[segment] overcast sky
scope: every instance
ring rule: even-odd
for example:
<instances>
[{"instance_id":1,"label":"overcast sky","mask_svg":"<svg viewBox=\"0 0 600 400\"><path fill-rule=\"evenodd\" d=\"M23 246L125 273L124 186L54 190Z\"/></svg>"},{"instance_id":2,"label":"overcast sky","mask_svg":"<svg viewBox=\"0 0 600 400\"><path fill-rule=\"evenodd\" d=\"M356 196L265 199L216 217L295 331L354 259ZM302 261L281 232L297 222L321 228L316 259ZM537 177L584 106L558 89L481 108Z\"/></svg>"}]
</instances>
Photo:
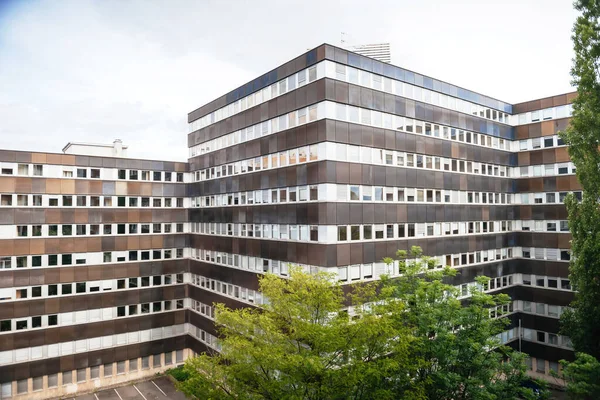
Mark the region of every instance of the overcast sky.
<instances>
[{"instance_id":1,"label":"overcast sky","mask_svg":"<svg viewBox=\"0 0 600 400\"><path fill-rule=\"evenodd\" d=\"M504 0L500 1L398 0L383 1L275 0L189 0L62 0L32 1L0 0L0 148L57 152L69 141L110 143L117 137L129 146L129 156L140 158L187 160L187 113L224 93L322 43L340 45L341 31L349 44L391 42L394 64L512 103L571 91L569 71L572 54L570 36L575 14L569 0Z\"/></svg>"}]
</instances>

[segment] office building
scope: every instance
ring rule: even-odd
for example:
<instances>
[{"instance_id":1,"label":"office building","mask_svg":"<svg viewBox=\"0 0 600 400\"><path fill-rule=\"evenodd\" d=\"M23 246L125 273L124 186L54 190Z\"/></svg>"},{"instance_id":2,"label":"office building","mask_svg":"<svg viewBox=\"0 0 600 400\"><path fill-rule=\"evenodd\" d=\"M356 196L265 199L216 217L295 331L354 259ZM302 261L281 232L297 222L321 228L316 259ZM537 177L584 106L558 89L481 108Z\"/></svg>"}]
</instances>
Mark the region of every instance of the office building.
<instances>
[{"instance_id":1,"label":"office building","mask_svg":"<svg viewBox=\"0 0 600 400\"><path fill-rule=\"evenodd\" d=\"M189 113L188 163L126 159L122 142L107 146L70 143L63 154L11 151L0 151L0 367L2 398L35 399L81 392L154 374L181 362L191 354L218 349L212 303L221 301L230 307L259 306L263 301L256 277L268 271L286 278L290 262L312 271L323 269L336 273L343 283L361 282L399 271L387 270L381 259L414 245L461 272L453 282L465 292L479 274L493 278L487 291L508 293L513 299L509 314L512 324L500 339L530 354L530 373L545 376L558 368L557 359L573 358L569 339L558 334L558 318L573 296L568 278L569 239L566 211L562 201L567 192L582 193L566 148L557 134L567 126L574 92L514 105L330 45L322 45Z\"/></svg>"},{"instance_id":2,"label":"office building","mask_svg":"<svg viewBox=\"0 0 600 400\"><path fill-rule=\"evenodd\" d=\"M373 44L357 45L350 48L350 50L361 55L372 58L385 63L391 63L391 52L390 43L376 43L378 44Z\"/></svg>"}]
</instances>

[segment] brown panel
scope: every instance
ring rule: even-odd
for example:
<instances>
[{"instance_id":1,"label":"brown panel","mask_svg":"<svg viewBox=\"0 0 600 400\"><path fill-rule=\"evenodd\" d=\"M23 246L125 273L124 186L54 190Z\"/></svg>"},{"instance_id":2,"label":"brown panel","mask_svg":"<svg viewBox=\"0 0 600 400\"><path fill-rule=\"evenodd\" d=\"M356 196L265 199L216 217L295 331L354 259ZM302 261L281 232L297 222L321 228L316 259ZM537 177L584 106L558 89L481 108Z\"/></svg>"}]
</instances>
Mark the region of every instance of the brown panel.
<instances>
[{"instance_id":1,"label":"brown panel","mask_svg":"<svg viewBox=\"0 0 600 400\"><path fill-rule=\"evenodd\" d=\"M567 147L561 147L555 149L556 162L566 162L570 161L570 158L568 152Z\"/></svg>"},{"instance_id":2,"label":"brown panel","mask_svg":"<svg viewBox=\"0 0 600 400\"><path fill-rule=\"evenodd\" d=\"M71 155L61 155L61 159L60 163L66 165L76 165L76 160L75 156Z\"/></svg>"},{"instance_id":3,"label":"brown panel","mask_svg":"<svg viewBox=\"0 0 600 400\"><path fill-rule=\"evenodd\" d=\"M61 180L59 179L47 179L46 182L46 193L51 194L60 194L61 192Z\"/></svg>"},{"instance_id":4,"label":"brown panel","mask_svg":"<svg viewBox=\"0 0 600 400\"><path fill-rule=\"evenodd\" d=\"M47 162L47 157L45 153L32 153L31 156L31 162L35 164L46 164Z\"/></svg>"},{"instance_id":5,"label":"brown panel","mask_svg":"<svg viewBox=\"0 0 600 400\"><path fill-rule=\"evenodd\" d=\"M64 194L74 194L76 193L75 188L75 181L71 179L62 179L61 181L60 179L61 185L61 193Z\"/></svg>"},{"instance_id":6,"label":"brown panel","mask_svg":"<svg viewBox=\"0 0 600 400\"><path fill-rule=\"evenodd\" d=\"M0 178L0 192L5 193L14 193L15 191L15 184L16 186L15 178L1 177Z\"/></svg>"},{"instance_id":7,"label":"brown panel","mask_svg":"<svg viewBox=\"0 0 600 400\"><path fill-rule=\"evenodd\" d=\"M519 152L518 155L518 165L521 166L525 166L530 165L530 152Z\"/></svg>"},{"instance_id":8,"label":"brown panel","mask_svg":"<svg viewBox=\"0 0 600 400\"><path fill-rule=\"evenodd\" d=\"M550 136L554 134L555 133L554 129L555 125L554 121L545 121L541 123L541 130L542 136Z\"/></svg>"},{"instance_id":9,"label":"brown panel","mask_svg":"<svg viewBox=\"0 0 600 400\"><path fill-rule=\"evenodd\" d=\"M14 240L10 239L2 239L4 240L0 240L0 256L10 256L14 254Z\"/></svg>"}]
</instances>

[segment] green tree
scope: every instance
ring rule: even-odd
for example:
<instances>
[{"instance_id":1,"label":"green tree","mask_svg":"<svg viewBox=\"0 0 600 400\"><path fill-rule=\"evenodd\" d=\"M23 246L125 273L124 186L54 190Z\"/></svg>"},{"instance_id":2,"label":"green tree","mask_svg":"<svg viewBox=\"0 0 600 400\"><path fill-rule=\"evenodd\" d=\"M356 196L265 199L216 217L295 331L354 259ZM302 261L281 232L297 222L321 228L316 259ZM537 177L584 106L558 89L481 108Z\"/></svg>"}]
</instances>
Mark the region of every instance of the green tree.
<instances>
[{"instance_id":1,"label":"green tree","mask_svg":"<svg viewBox=\"0 0 600 400\"><path fill-rule=\"evenodd\" d=\"M576 360L570 363L561 360L563 377L567 383L567 392L570 398L576 400L594 400L600 398L600 362L592 356L584 353L576 353Z\"/></svg>"},{"instance_id":2,"label":"green tree","mask_svg":"<svg viewBox=\"0 0 600 400\"><path fill-rule=\"evenodd\" d=\"M190 378L177 386L185 393L199 399L512 399L519 395L528 398L533 393L520 387L525 375L525 366L521 355L499 345L494 336L505 328L502 319L490 318L490 311L507 304L507 296L493 296L483 293L485 278L472 291L471 299L465 306L460 302L458 291L444 280L455 274L453 269L430 270L434 260L422 255L420 248L413 248L410 254L398 252L398 260L386 259L386 263L397 263L404 275L400 278L390 279L343 288L331 274L321 273L312 276L292 267L290 279L284 279L268 274L260 279L260 290L269 302L260 308L229 309L217 304L216 322L219 327L221 350L219 354L201 355L187 361L183 370Z\"/></svg>"},{"instance_id":3,"label":"green tree","mask_svg":"<svg viewBox=\"0 0 600 400\"><path fill-rule=\"evenodd\" d=\"M402 251L397 252L399 268L404 274L403 278L384 280L384 284L392 293L387 297L408 305L404 312L394 314L398 321L398 325L410 328L412 342L409 348L409 358L417 361L417 369L411 373L410 386L419 386L427 399L496 399L533 398L533 392L520 386L526 378L525 373L524 355L500 344L496 336L506 330L508 322L505 318L492 318L503 314L503 308L507 310L510 299L507 294L492 295L484 293L490 278L478 277L475 284L468 288L469 299L465 302L459 299L466 294L445 281L457 274L456 270L447 267L441 270L435 270L436 260L423 255L420 247L413 247L409 253ZM396 392L401 394L406 387ZM385 259L389 264L392 259Z\"/></svg>"},{"instance_id":4,"label":"green tree","mask_svg":"<svg viewBox=\"0 0 600 400\"><path fill-rule=\"evenodd\" d=\"M600 355L600 211L598 205L600 194L600 84L598 80L600 49L600 3L595 0L578 0L573 4L580 13L574 25L572 38L575 54L571 71L573 85L577 86L577 96L573 103L573 116L568 129L561 135L569 148L569 155L576 168L577 177L583 189L582 201L577 201L573 195L567 196L566 203L569 216L569 226L572 237L571 245L572 259L570 266L570 280L577 291L571 310L566 312L563 317L563 332L571 338L576 351L588 353L598 359Z\"/></svg>"}]
</instances>

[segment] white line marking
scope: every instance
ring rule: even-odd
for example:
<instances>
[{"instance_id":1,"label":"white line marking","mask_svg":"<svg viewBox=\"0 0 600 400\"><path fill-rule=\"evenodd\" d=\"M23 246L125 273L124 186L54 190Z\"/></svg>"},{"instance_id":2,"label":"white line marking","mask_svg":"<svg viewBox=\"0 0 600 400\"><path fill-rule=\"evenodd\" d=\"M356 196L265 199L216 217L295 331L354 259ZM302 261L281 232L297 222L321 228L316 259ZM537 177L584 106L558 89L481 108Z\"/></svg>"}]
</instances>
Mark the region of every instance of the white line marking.
<instances>
[{"instance_id":1,"label":"white line marking","mask_svg":"<svg viewBox=\"0 0 600 400\"><path fill-rule=\"evenodd\" d=\"M114 390L118 396L120 400L123 400L119 393L115 388Z\"/></svg>"},{"instance_id":2,"label":"white line marking","mask_svg":"<svg viewBox=\"0 0 600 400\"><path fill-rule=\"evenodd\" d=\"M99 399L96 393L94 393L94 395L96 399L96 400L100 400Z\"/></svg>"},{"instance_id":3,"label":"white line marking","mask_svg":"<svg viewBox=\"0 0 600 400\"><path fill-rule=\"evenodd\" d=\"M151 381L158 390L166 397L167 397L166 393L153 381L151 379Z\"/></svg>"},{"instance_id":4,"label":"white line marking","mask_svg":"<svg viewBox=\"0 0 600 400\"><path fill-rule=\"evenodd\" d=\"M145 400L147 400L145 397L134 384L133 386L136 390L144 399Z\"/></svg>"}]
</instances>

